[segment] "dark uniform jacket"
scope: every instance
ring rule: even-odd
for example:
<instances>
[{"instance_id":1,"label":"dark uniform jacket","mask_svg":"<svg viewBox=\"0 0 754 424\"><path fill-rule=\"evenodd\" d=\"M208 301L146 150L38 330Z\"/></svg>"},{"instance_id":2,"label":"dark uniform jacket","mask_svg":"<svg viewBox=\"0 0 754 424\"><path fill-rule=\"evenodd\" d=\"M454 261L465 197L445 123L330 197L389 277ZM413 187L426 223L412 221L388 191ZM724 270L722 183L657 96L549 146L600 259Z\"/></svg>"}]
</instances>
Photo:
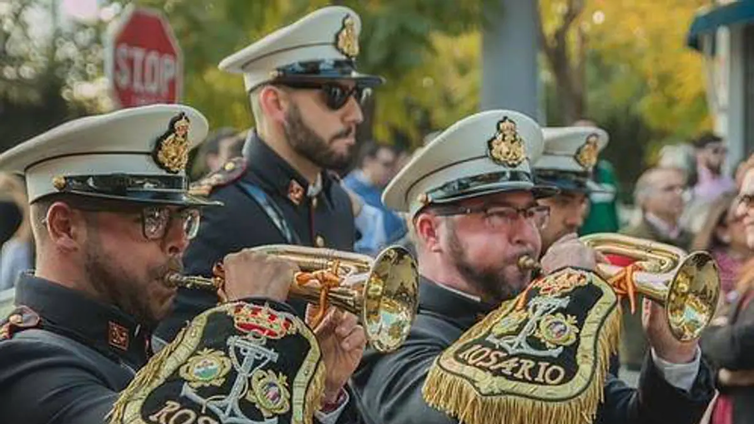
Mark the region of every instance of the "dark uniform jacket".
<instances>
[{"instance_id":1,"label":"dark uniform jacket","mask_svg":"<svg viewBox=\"0 0 754 424\"><path fill-rule=\"evenodd\" d=\"M10 328L10 338L0 341L0 409L3 423L12 424L61 423L102 423L118 395L131 381L137 371L147 362L150 352L149 333L131 318L116 308L98 302L78 292L30 275L21 275L16 290L16 304L26 306L16 314L23 323Z\"/></svg>"},{"instance_id":2,"label":"dark uniform jacket","mask_svg":"<svg viewBox=\"0 0 754 424\"><path fill-rule=\"evenodd\" d=\"M354 220L350 199L337 180L327 172L322 173L322 191L315 197L310 198L306 195L309 185L305 179L255 134L249 138L244 148L244 155L247 161L245 172L234 181L211 190L210 199L223 202L224 206L204 209L200 229L196 238L192 240L183 260L187 274L211 276L213 265L230 253L236 252L244 248L272 244L297 244L316 247L318 239L323 247L352 251L355 237ZM178 295L173 314L158 327L156 335L166 341L172 340L185 323L201 312L215 305L217 298L213 293L181 289ZM289 240L261 205L247 192L248 184L261 189L270 203L273 211L279 211L293 239ZM302 308L300 303L291 302L300 313Z\"/></svg>"},{"instance_id":3,"label":"dark uniform jacket","mask_svg":"<svg viewBox=\"0 0 754 424\"><path fill-rule=\"evenodd\" d=\"M146 365L152 353L149 343L151 334L119 309L96 301L79 292L48 281L25 274L18 281L15 304L20 305L0 329L0 422L4 424L102 424L121 392L129 385L139 369ZM354 401L350 401L339 416L337 424L356 424L360 419ZM292 311L289 306L275 303L286 309Z\"/></svg>"},{"instance_id":4,"label":"dark uniform jacket","mask_svg":"<svg viewBox=\"0 0 754 424\"><path fill-rule=\"evenodd\" d=\"M383 355L370 350L365 355L360 368L354 376L354 386L359 396L365 420L373 424L425 424L456 423L454 419L427 405L423 399L421 391L429 369L436 358L453 343L480 318L490 312L493 308L443 288L423 278L420 285L420 300L419 311L406 343L398 351ZM690 393L676 389L663 380L652 363L645 364L638 391L610 375L605 383L605 398L597 413L596 423L611 424L697 424L712 397L713 389L709 370L703 365Z\"/></svg>"}]
</instances>

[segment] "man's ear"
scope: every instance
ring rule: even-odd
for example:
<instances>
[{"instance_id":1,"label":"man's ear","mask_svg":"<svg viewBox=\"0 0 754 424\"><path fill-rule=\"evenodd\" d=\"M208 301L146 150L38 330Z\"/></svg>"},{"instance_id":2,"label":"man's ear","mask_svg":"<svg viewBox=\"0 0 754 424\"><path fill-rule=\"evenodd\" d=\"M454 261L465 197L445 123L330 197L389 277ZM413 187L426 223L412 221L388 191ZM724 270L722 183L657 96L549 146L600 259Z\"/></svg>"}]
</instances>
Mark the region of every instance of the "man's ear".
<instances>
[{"instance_id":1,"label":"man's ear","mask_svg":"<svg viewBox=\"0 0 754 424\"><path fill-rule=\"evenodd\" d=\"M262 88L258 98L259 104L266 118L276 122L283 123L285 120L286 114L290 101L288 93L281 89L273 86L268 85Z\"/></svg>"},{"instance_id":2,"label":"man's ear","mask_svg":"<svg viewBox=\"0 0 754 424\"><path fill-rule=\"evenodd\" d=\"M48 208L45 220L45 224L50 242L58 249L71 252L79 250L86 243L87 232L86 219L82 212L72 208L67 204L63 202L55 202Z\"/></svg>"},{"instance_id":3,"label":"man's ear","mask_svg":"<svg viewBox=\"0 0 754 424\"><path fill-rule=\"evenodd\" d=\"M440 217L427 213L420 213L414 220L414 227L416 235L420 243L424 245L429 252L438 252L441 250L439 233Z\"/></svg>"}]
</instances>

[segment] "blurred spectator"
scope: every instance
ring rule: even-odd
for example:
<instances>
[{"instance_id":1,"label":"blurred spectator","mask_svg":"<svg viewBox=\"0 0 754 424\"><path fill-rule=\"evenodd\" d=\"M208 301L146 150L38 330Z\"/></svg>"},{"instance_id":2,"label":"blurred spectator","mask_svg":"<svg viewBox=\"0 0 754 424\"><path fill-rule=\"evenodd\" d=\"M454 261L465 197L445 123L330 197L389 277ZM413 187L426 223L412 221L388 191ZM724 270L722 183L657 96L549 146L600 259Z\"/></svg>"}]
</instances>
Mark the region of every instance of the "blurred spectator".
<instances>
[{"instance_id":1,"label":"blurred spectator","mask_svg":"<svg viewBox=\"0 0 754 424\"><path fill-rule=\"evenodd\" d=\"M694 141L695 166L697 177L697 182L688 184L694 187L690 191L685 211L681 218L681 227L692 233L698 233L704 224L712 202L725 192L735 190L735 184L730 177L722 175L724 161L727 155L727 148L721 138L711 133L704 133Z\"/></svg>"},{"instance_id":2,"label":"blurred spectator","mask_svg":"<svg viewBox=\"0 0 754 424\"><path fill-rule=\"evenodd\" d=\"M697 163L698 181L694 187L693 192L695 198L705 202L711 202L724 192L735 190L735 183L731 178L723 174L723 165L727 156L728 149L721 137L711 133L704 133L694 141Z\"/></svg>"},{"instance_id":3,"label":"blurred spectator","mask_svg":"<svg viewBox=\"0 0 754 424\"><path fill-rule=\"evenodd\" d=\"M244 139L235 129L228 127L224 127L211 132L204 142L199 147L190 171L194 180L202 177L221 168L228 160L242 155L242 151Z\"/></svg>"},{"instance_id":4,"label":"blurred spectator","mask_svg":"<svg viewBox=\"0 0 754 424\"><path fill-rule=\"evenodd\" d=\"M657 167L664 168L674 168L682 170L686 176L687 185L692 186L696 184L697 178L697 167L694 147L691 144L684 143L678 144L665 145L660 149Z\"/></svg>"},{"instance_id":5,"label":"blurred spectator","mask_svg":"<svg viewBox=\"0 0 754 424\"><path fill-rule=\"evenodd\" d=\"M367 204L378 209L382 212L382 225L377 221L369 221L367 226L357 227L361 237L356 241L355 248L357 252L375 254L387 245L400 239L406 234L406 225L402 218L382 204L381 197L384 188L394 175L396 158L396 152L390 147L372 142L368 142L361 146L358 167L346 176L343 181L343 185L356 194Z\"/></svg>"},{"instance_id":6,"label":"blurred spectator","mask_svg":"<svg viewBox=\"0 0 754 424\"><path fill-rule=\"evenodd\" d=\"M700 231L695 237L691 245L690 251L704 250L710 252L715 259L719 267L722 293L725 304L729 306L736 298L735 284L739 279L742 265L751 258L754 252L747 246L745 229L742 217L737 215L735 210L737 205L735 192L725 193L710 205L706 220Z\"/></svg>"},{"instance_id":7,"label":"blurred spectator","mask_svg":"<svg viewBox=\"0 0 754 424\"><path fill-rule=\"evenodd\" d=\"M683 193L686 186L686 178L682 170L675 168L662 168L656 167L645 171L637 181L634 194L635 201L641 213L641 219L635 224L620 231L624 234L674 245L687 250L691 242L692 235L679 226L679 219L684 209L684 202Z\"/></svg>"},{"instance_id":8,"label":"blurred spectator","mask_svg":"<svg viewBox=\"0 0 754 424\"><path fill-rule=\"evenodd\" d=\"M396 150L397 153L392 172L391 173L391 179L402 169L409 163L413 156L412 153L405 149L401 148Z\"/></svg>"},{"instance_id":9,"label":"blurred spectator","mask_svg":"<svg viewBox=\"0 0 754 424\"><path fill-rule=\"evenodd\" d=\"M20 272L33 268L33 258L34 252L28 206L25 190L22 182L18 177L8 174L0 173L0 198L4 200L3 211L7 210L11 211L9 222L6 222L6 215L2 213L3 231L10 232L10 227L15 227L15 231L10 236L2 245L0 249L0 291L13 287ZM9 206L9 202L13 203L15 207Z\"/></svg>"},{"instance_id":10,"label":"blurred spectator","mask_svg":"<svg viewBox=\"0 0 754 424\"><path fill-rule=\"evenodd\" d=\"M727 316L715 318L712 325L703 334L700 342L704 356L717 370L717 384L720 394L714 406L711 422L715 424L738 424L754 422L754 353L754 307L751 302L754 298L754 260L749 260L741 270L741 276L736 286L736 290L739 294L739 299ZM754 187L754 172L751 158L743 166L744 177L736 206L736 213L743 221L748 246L754 249Z\"/></svg>"}]
</instances>

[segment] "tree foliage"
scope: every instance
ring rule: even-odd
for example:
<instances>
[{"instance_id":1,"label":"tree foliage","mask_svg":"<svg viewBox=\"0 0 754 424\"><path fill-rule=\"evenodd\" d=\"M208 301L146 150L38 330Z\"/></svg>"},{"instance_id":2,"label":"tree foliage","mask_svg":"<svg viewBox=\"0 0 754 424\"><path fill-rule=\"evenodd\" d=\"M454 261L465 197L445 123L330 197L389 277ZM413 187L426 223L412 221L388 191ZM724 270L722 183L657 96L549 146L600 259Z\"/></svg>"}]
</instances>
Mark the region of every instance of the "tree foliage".
<instances>
[{"instance_id":1,"label":"tree foliage","mask_svg":"<svg viewBox=\"0 0 754 424\"><path fill-rule=\"evenodd\" d=\"M427 132L445 127L478 109L481 78L481 33L490 7L504 3L497 0L202 0L139 0L125 1L99 0L99 7L121 11L130 3L161 10L168 17L184 53L184 101L206 113L213 127L228 126L247 128L252 122L241 76L223 73L216 68L222 58L323 5L335 3L353 7L362 17L360 71L383 75L389 82L378 90L368 113L374 136L382 141L418 145ZM696 9L708 0L631 0L540 0L542 39L542 77L545 82L548 124L568 124L574 117L589 116L612 132L608 157L643 157L664 142L686 138L709 125L704 94L701 59L684 45L684 36ZM0 132L5 146L78 114L106 110L101 39L111 16L91 22L53 23L53 36L49 42L34 37L24 16L32 8L53 17L57 0L0 0ZM618 163L620 173L631 179L638 170L637 161Z\"/></svg>"}]
</instances>

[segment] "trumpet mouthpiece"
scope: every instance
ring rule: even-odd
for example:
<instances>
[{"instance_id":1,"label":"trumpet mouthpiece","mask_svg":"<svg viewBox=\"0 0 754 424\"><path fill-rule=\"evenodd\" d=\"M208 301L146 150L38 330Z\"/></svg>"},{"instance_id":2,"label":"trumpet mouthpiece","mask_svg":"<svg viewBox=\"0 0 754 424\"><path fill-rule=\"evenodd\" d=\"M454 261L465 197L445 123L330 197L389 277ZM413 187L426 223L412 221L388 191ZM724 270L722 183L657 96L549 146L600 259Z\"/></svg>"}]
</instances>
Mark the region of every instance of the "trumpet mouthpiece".
<instances>
[{"instance_id":1,"label":"trumpet mouthpiece","mask_svg":"<svg viewBox=\"0 0 754 424\"><path fill-rule=\"evenodd\" d=\"M524 255L519 258L517 263L518 267L522 270L535 270L540 268L541 266L537 260L528 255Z\"/></svg>"}]
</instances>

